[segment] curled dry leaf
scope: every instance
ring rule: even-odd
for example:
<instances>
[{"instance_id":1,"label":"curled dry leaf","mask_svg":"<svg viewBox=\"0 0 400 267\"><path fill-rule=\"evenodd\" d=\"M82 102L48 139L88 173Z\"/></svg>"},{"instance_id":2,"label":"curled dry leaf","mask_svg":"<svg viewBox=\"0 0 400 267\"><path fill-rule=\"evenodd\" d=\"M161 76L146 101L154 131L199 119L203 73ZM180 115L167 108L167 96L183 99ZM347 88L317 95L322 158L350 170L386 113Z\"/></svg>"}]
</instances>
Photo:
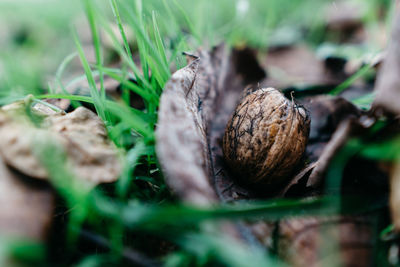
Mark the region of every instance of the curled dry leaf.
<instances>
[{"instance_id":1,"label":"curled dry leaf","mask_svg":"<svg viewBox=\"0 0 400 267\"><path fill-rule=\"evenodd\" d=\"M236 65L243 56L248 57L254 56L241 50L229 53L222 45L210 52L200 51L197 56L188 66L173 74L162 95L160 104L158 125L156 134L158 157L168 184L175 193L186 202L198 204L204 204L218 202L230 202L241 199L248 199L272 197L272 195L263 195L248 188L238 185L232 177L231 170L227 167L223 157L222 144L225 128L241 97L252 93L242 92L248 83L254 83L263 79L262 75L254 76L250 75L247 70L262 74L262 70L255 59L245 61L256 63L246 68ZM274 242L274 235L273 224L266 222L259 222L255 224L240 224L236 228L242 241L257 245L271 246ZM307 232L307 223L303 223L296 235L312 236L308 244L304 244L304 249L300 249L289 242L287 246L283 246L282 254L293 250L298 257L308 249L312 250L320 245L317 237L318 231ZM311 174L316 164L299 169L298 175L294 175L294 179L301 180ZM355 262L354 254L346 248L341 248L340 252L346 257L345 262ZM341 227L340 223L332 222L341 234L346 232L347 227ZM312 218L316 225L322 225L325 220L318 218ZM312 259L307 265L317 263L320 259ZM336 127L327 134L332 135ZM337 125L341 123L342 118L338 120ZM304 238L300 243L307 242ZM363 238L360 243L366 243ZM353 235L354 241L358 237ZM304 263L299 260L298 265ZM282 195L289 189L285 189Z\"/></svg>"},{"instance_id":2,"label":"curled dry leaf","mask_svg":"<svg viewBox=\"0 0 400 267\"><path fill-rule=\"evenodd\" d=\"M217 199L208 179L210 174L209 169L210 164L208 156L209 153L207 143L205 123L201 110L203 101L193 88L197 71L199 66L199 59L195 59L185 68L176 72L166 86L160 104L159 120L156 134L158 142L157 151L160 162L166 176L167 181L173 190L184 199L193 203L202 204L213 202Z\"/></svg>"},{"instance_id":3,"label":"curled dry leaf","mask_svg":"<svg viewBox=\"0 0 400 267\"><path fill-rule=\"evenodd\" d=\"M22 239L30 239L38 241L45 241L51 223L53 211L55 203L55 197L53 191L49 186L30 179L9 169L1 157L0 158L0 236L5 236Z\"/></svg>"},{"instance_id":4,"label":"curled dry leaf","mask_svg":"<svg viewBox=\"0 0 400 267\"><path fill-rule=\"evenodd\" d=\"M32 108L24 103L18 103L3 107L0 112L0 152L7 164L15 168L21 172L29 176L45 180L48 176L46 169L42 166L34 151L35 138L52 138L63 147L66 152L71 167L77 176L95 183L110 182L114 181L118 178L121 168L121 164L118 156L118 152L114 146L109 140L104 125L98 116L86 108L80 107L68 114L52 112L42 108ZM32 114L30 119L24 114L27 109Z\"/></svg>"}]
</instances>

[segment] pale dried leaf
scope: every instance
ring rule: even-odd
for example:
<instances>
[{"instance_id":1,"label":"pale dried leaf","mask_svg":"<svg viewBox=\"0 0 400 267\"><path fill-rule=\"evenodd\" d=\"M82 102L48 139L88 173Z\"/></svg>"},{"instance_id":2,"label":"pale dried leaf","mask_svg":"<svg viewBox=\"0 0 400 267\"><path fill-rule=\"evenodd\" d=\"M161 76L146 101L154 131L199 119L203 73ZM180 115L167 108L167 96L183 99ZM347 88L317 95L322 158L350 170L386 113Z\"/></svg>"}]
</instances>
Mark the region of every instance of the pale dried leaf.
<instances>
[{"instance_id":1,"label":"pale dried leaf","mask_svg":"<svg viewBox=\"0 0 400 267\"><path fill-rule=\"evenodd\" d=\"M16 115L12 113L5 112L1 109L0 114L0 153L7 164L23 173L32 177L43 179L48 175L46 170L41 165L33 154L32 145L35 134L37 132L39 136L41 130L29 125L26 119L21 117L22 115Z\"/></svg>"},{"instance_id":2,"label":"pale dried leaf","mask_svg":"<svg viewBox=\"0 0 400 267\"><path fill-rule=\"evenodd\" d=\"M35 178L44 179L48 178L48 173L34 153L35 138L52 138L62 145L67 154L68 163L77 176L95 183L110 182L115 181L119 176L121 169L121 164L119 158L117 149L109 140L103 123L98 116L86 108L80 107L68 114L47 112L43 114L42 109L34 109L41 114L44 119L38 123L41 125L33 125L31 121L23 115L23 111L7 106L0 110L0 152L7 163L27 175Z\"/></svg>"},{"instance_id":3,"label":"pale dried leaf","mask_svg":"<svg viewBox=\"0 0 400 267\"><path fill-rule=\"evenodd\" d=\"M159 120L157 130L157 152L163 171L166 176L167 182L174 191L184 199L192 203L201 204L211 203L216 201L216 196L209 182L209 173L204 166L209 166L208 151L208 147L206 141L206 134L203 121L198 112L197 114L199 103L193 99L198 96L194 93L193 87L199 63L198 58L189 65L173 74L170 80L166 85L164 92L160 101Z\"/></svg>"},{"instance_id":4,"label":"pale dried leaf","mask_svg":"<svg viewBox=\"0 0 400 267\"><path fill-rule=\"evenodd\" d=\"M115 147L108 138L106 130L103 123L99 117L91 111L83 107L80 107L72 112L65 115L59 114L47 117L44 122L49 124L49 131L55 135L65 149L74 171L79 176L95 183L112 182L118 178L121 170L121 164L117 151Z\"/></svg>"}]
</instances>

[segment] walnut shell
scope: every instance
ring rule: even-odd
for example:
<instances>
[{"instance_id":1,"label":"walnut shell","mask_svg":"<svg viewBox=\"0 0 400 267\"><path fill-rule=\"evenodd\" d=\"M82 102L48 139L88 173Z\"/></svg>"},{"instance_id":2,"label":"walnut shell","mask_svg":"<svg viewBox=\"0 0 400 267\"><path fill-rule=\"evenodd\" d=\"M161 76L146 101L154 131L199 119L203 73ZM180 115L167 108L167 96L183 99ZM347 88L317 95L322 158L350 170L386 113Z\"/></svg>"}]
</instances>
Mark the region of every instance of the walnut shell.
<instances>
[{"instance_id":1,"label":"walnut shell","mask_svg":"<svg viewBox=\"0 0 400 267\"><path fill-rule=\"evenodd\" d=\"M310 128L310 119L308 113L303 106L299 106L293 101L288 100L284 95L274 88L263 88L249 94L242 99L228 123L225 132L223 139L223 147L224 159L238 180L246 184L255 185L275 186L284 184L291 173L301 159L306 147Z\"/></svg>"}]
</instances>

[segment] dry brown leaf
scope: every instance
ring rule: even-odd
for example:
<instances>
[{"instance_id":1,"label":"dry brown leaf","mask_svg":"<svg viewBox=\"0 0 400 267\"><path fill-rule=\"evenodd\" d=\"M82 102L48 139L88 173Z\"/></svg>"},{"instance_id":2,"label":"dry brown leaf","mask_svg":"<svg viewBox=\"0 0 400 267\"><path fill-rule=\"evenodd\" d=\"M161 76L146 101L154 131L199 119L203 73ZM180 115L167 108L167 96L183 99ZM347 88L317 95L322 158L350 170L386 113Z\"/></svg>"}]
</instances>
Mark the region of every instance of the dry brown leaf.
<instances>
[{"instance_id":1,"label":"dry brown leaf","mask_svg":"<svg viewBox=\"0 0 400 267\"><path fill-rule=\"evenodd\" d=\"M386 111L396 115L400 115L400 107L399 103L400 95L400 49L399 45L400 39L400 5L397 1L396 9L396 13L391 36L384 61L382 66L378 74L375 88L376 96L375 100L373 104L375 109L382 109Z\"/></svg>"},{"instance_id":2,"label":"dry brown leaf","mask_svg":"<svg viewBox=\"0 0 400 267\"><path fill-rule=\"evenodd\" d=\"M243 91L247 84L262 79L262 77L248 75L247 70L261 69L257 64L246 67L236 65L241 57L248 57L249 53L242 53L246 50L228 52L221 46L208 53L204 51L198 52L199 59L195 59L186 67L174 74L168 83L161 98L157 131L157 152L167 183L180 198L187 202L198 204L208 204L216 202L230 202L240 199L250 199L272 197L240 186L235 181L225 164L221 147L226 125L241 96L246 95ZM273 225L265 222L243 225L236 228L241 238L247 242L258 242L270 246L273 239ZM295 178L297 183L312 172L314 165L301 169ZM319 245L315 241L319 232L315 231L310 234L312 238L308 249L312 249ZM299 256L306 251L291 245L286 248L288 252L294 250ZM337 116L338 120L329 136L346 116ZM336 227L341 234L346 232L346 227L341 227L339 222ZM306 228L302 228L300 234L308 235ZM344 261L354 256L351 252ZM342 253L346 254L349 250L341 249ZM244 62L258 62L255 60L248 60ZM317 262L308 262L312 265ZM346 140L348 135L343 135Z\"/></svg>"},{"instance_id":3,"label":"dry brown leaf","mask_svg":"<svg viewBox=\"0 0 400 267\"><path fill-rule=\"evenodd\" d=\"M121 164L119 158L117 149L109 140L103 123L98 116L86 108L80 107L68 114L52 112L50 111L44 112L43 108L31 109L40 115L42 119L36 126L23 114L26 107L24 103L3 107L0 112L0 152L7 163L27 175L35 178L44 179L48 178L48 174L46 170L35 155L33 147L35 144L35 138L53 138L57 143L61 144L66 152L70 166L77 176L94 183L111 182L117 179L121 170ZM20 107L14 108L20 104Z\"/></svg>"},{"instance_id":4,"label":"dry brown leaf","mask_svg":"<svg viewBox=\"0 0 400 267\"><path fill-rule=\"evenodd\" d=\"M200 61L196 59L189 65L173 74L170 81L166 85L160 103L159 120L157 130L157 153L167 181L173 190L184 199L190 202L198 204L204 204L211 203L216 201L216 196L209 182L209 173L205 167L210 165L208 157L209 150L206 143L206 135L204 121L199 112L201 107L198 96L193 89L197 70Z\"/></svg>"},{"instance_id":5,"label":"dry brown leaf","mask_svg":"<svg viewBox=\"0 0 400 267\"><path fill-rule=\"evenodd\" d=\"M6 165L0 156L0 235L20 239L30 239L38 241L45 241L52 219L53 210L55 206L55 195L51 188L47 185L27 177L10 170Z\"/></svg>"},{"instance_id":6,"label":"dry brown leaf","mask_svg":"<svg viewBox=\"0 0 400 267\"><path fill-rule=\"evenodd\" d=\"M292 86L330 85L339 83L344 77L338 77L334 75L325 68L324 61L318 58L313 51L304 46L291 46L289 47L285 47L269 51L263 64L269 76L263 81L259 83L264 87L274 87L278 89L283 89Z\"/></svg>"},{"instance_id":7,"label":"dry brown leaf","mask_svg":"<svg viewBox=\"0 0 400 267\"><path fill-rule=\"evenodd\" d=\"M400 2L396 1L395 9L395 13L391 38L389 42L383 64L378 74L375 89L376 97L373 104L373 108L376 112L377 115L382 115L382 110L387 117L400 116L400 106L399 102L400 96L400 49L399 45L400 39ZM397 232L400 231L400 214L399 210L400 198L400 166L398 161L393 163L393 165L390 176L390 208L393 224Z\"/></svg>"},{"instance_id":8,"label":"dry brown leaf","mask_svg":"<svg viewBox=\"0 0 400 267\"><path fill-rule=\"evenodd\" d=\"M112 182L118 178L121 170L121 163L118 156L118 152L115 147L110 141L103 123L99 117L91 111L83 107L80 107L72 112L65 115L59 114L47 117L43 123L50 124L48 128L50 132L55 134L65 149L74 171L79 176L95 183Z\"/></svg>"},{"instance_id":9,"label":"dry brown leaf","mask_svg":"<svg viewBox=\"0 0 400 267\"><path fill-rule=\"evenodd\" d=\"M39 135L44 132L30 124L28 118L24 116L25 108L25 102L17 102L0 108L0 153L7 164L27 175L32 177L39 178L47 177L47 172L41 165L34 155L31 146L33 142L33 138L36 134Z\"/></svg>"},{"instance_id":10,"label":"dry brown leaf","mask_svg":"<svg viewBox=\"0 0 400 267\"><path fill-rule=\"evenodd\" d=\"M335 1L335 3L329 6L329 7L326 11L326 22L330 28L343 31L347 28L360 27L362 26L363 12L363 8L362 4L357 4L353 2L345 1L341 0L339 1Z\"/></svg>"}]
</instances>

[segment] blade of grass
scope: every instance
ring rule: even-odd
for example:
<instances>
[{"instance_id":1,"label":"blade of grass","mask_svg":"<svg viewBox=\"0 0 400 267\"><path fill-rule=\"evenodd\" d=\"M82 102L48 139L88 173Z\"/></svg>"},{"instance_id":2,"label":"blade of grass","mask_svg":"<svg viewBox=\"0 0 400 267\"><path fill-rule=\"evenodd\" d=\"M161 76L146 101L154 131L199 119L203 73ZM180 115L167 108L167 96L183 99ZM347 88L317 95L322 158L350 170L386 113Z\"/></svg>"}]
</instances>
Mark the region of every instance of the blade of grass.
<instances>
[{"instance_id":1,"label":"blade of grass","mask_svg":"<svg viewBox=\"0 0 400 267\"><path fill-rule=\"evenodd\" d=\"M167 1L168 0L162 0L163 5L164 9L166 12L168 16L168 19L165 21L168 21L172 24L169 24L170 27L167 28L173 28L171 29L173 33L181 33L181 29L177 20L177 18L173 13L169 4Z\"/></svg>"},{"instance_id":2,"label":"blade of grass","mask_svg":"<svg viewBox=\"0 0 400 267\"><path fill-rule=\"evenodd\" d=\"M93 102L95 106L95 108L97 112L102 119L103 121L107 122L105 114L105 108L102 100L100 96L99 95L96 85L92 71L86 58L84 53L83 48L79 40L79 38L75 30L73 30L73 35L75 43L76 46L78 51L79 57L85 72L88 82L90 90L91 95L94 101Z\"/></svg>"},{"instance_id":3,"label":"blade of grass","mask_svg":"<svg viewBox=\"0 0 400 267\"><path fill-rule=\"evenodd\" d=\"M138 47L138 50L144 78L146 80L150 80L149 77L149 66L147 58L149 48L148 47L149 44L143 41L143 39L139 37L136 38L136 39ZM144 33L145 32L145 28L143 20L143 5L142 0L139 0L135 1L135 6L134 10L136 14L135 15L136 20L135 20L138 24L140 29L142 29Z\"/></svg>"},{"instance_id":4,"label":"blade of grass","mask_svg":"<svg viewBox=\"0 0 400 267\"><path fill-rule=\"evenodd\" d=\"M95 49L96 65L99 66L103 66L102 45L101 47L100 37L95 20L96 15L98 11L94 10L95 6L93 5L92 0L85 0L84 3L86 13L89 23L92 35L93 45ZM101 103L104 103L106 99L106 94L104 84L104 76L101 68L99 68L100 91L100 99ZM105 122L107 126L111 123L111 119L107 111L108 110L104 110L102 116L103 121Z\"/></svg>"},{"instance_id":5,"label":"blade of grass","mask_svg":"<svg viewBox=\"0 0 400 267\"><path fill-rule=\"evenodd\" d=\"M110 27L108 22L103 19L99 19L104 29L110 37L114 47L118 53L131 69L133 72L138 83L144 87L148 90L152 89L150 84L147 80L142 77L143 76L140 72L138 67L137 67L135 62L134 62L132 57L127 54L124 48L120 44L115 34Z\"/></svg>"},{"instance_id":6,"label":"blade of grass","mask_svg":"<svg viewBox=\"0 0 400 267\"><path fill-rule=\"evenodd\" d=\"M186 23L189 28L189 30L191 33L195 38L198 43L201 43L201 38L198 31L197 31L183 7L179 4L177 0L174 0L172 1L179 12L184 19Z\"/></svg>"},{"instance_id":7,"label":"blade of grass","mask_svg":"<svg viewBox=\"0 0 400 267\"><path fill-rule=\"evenodd\" d=\"M364 77L370 70L372 67L372 65L370 64L366 64L368 65L365 65L357 71L357 72L347 79L342 83L329 92L330 95L337 95L341 93L349 87L356 81L360 78Z\"/></svg>"},{"instance_id":8,"label":"blade of grass","mask_svg":"<svg viewBox=\"0 0 400 267\"><path fill-rule=\"evenodd\" d=\"M69 93L67 89L68 85L66 88L62 82L62 76L69 63L78 55L77 51L65 57L64 59L59 66L56 72L55 79L55 84L58 84L59 88L60 88L62 93L66 94L70 94ZM76 108L80 106L80 103L76 101L71 101L71 104L73 108ZM58 93L57 92L50 90L49 93L52 94Z\"/></svg>"},{"instance_id":9,"label":"blade of grass","mask_svg":"<svg viewBox=\"0 0 400 267\"><path fill-rule=\"evenodd\" d=\"M371 105L375 98L375 93L368 93L370 94L366 94L361 97L355 99L351 101L354 104L360 108L367 110L370 109Z\"/></svg>"},{"instance_id":10,"label":"blade of grass","mask_svg":"<svg viewBox=\"0 0 400 267\"><path fill-rule=\"evenodd\" d=\"M268 201L264 201L259 203L242 203L235 205L221 205L213 207L169 206L151 205L134 202L122 207L116 203L112 204L108 201L107 209L103 209L102 199L97 202L96 210L104 215L112 217L117 216L125 222L126 226L136 231L164 231L167 227L172 231L164 234L177 234L172 230L180 232L186 230L182 228L190 229L191 225L196 225L202 221L224 219L238 219L242 218L258 220L262 219L267 220L273 220L297 216L325 216L329 214L338 214L339 211L336 205L338 197L325 197L323 198L300 200L281 199ZM346 210L341 210L344 214L361 212L370 209L371 205L365 202L365 199L359 198L352 198L344 200ZM113 208L109 205L117 205Z\"/></svg>"},{"instance_id":11,"label":"blade of grass","mask_svg":"<svg viewBox=\"0 0 400 267\"><path fill-rule=\"evenodd\" d=\"M151 56L158 65L157 69L152 69L152 72L159 72L162 77L166 82L170 76L170 72L168 66L164 62L145 31L144 27L139 24L139 20L136 18L134 13L129 8L125 3L122 3L126 14L126 18L132 28L136 34L138 43L142 43L146 47L148 48L148 53L147 57Z\"/></svg>"},{"instance_id":12,"label":"blade of grass","mask_svg":"<svg viewBox=\"0 0 400 267\"><path fill-rule=\"evenodd\" d=\"M139 86L123 77L118 75L113 72L106 70L104 70L104 74L105 73L109 76L115 80L119 82L124 86L137 94L144 99L144 100L149 102L158 100L158 96L153 92L152 94L147 91Z\"/></svg>"},{"instance_id":13,"label":"blade of grass","mask_svg":"<svg viewBox=\"0 0 400 267\"><path fill-rule=\"evenodd\" d=\"M120 179L119 180L117 186L117 194L118 194L120 198L124 199L127 197L128 191L132 182L133 175L135 168L136 167L141 156L145 155L147 151L145 144L142 140L138 140L140 141L137 141L134 148L128 151L127 156L126 154L125 160L124 169Z\"/></svg>"},{"instance_id":14,"label":"blade of grass","mask_svg":"<svg viewBox=\"0 0 400 267\"><path fill-rule=\"evenodd\" d=\"M154 139L154 133L148 124L149 121L156 120L148 114L146 114L133 108L121 105L113 101L106 100L106 106L110 113L116 116L129 125L133 131L135 131L144 137L145 137L147 142L152 142ZM94 99L90 97L82 96L70 95L56 94L54 95L47 94L43 95L38 95L34 97L39 99L50 98L56 98L66 99L85 102L95 104Z\"/></svg>"},{"instance_id":15,"label":"blade of grass","mask_svg":"<svg viewBox=\"0 0 400 267\"><path fill-rule=\"evenodd\" d=\"M167 58L165 53L165 49L161 36L157 23L156 18L156 14L154 10L152 13L152 18L154 30L154 38L156 42L156 46L160 55L161 58L165 65L169 65L168 64Z\"/></svg>"},{"instance_id":16,"label":"blade of grass","mask_svg":"<svg viewBox=\"0 0 400 267\"><path fill-rule=\"evenodd\" d=\"M132 55L128 41L123 27L122 22L119 11L117 5L116 0L109 0L114 16L114 17L119 29L127 55L132 59L133 58Z\"/></svg>"},{"instance_id":17,"label":"blade of grass","mask_svg":"<svg viewBox=\"0 0 400 267\"><path fill-rule=\"evenodd\" d=\"M92 3L92 0L84 0L84 5L87 18L89 23L93 41L93 46L95 50L96 64L100 66L104 65L103 64L103 60L101 48L101 44L99 35L97 27L95 21L95 16L94 7ZM100 93L102 101L105 101L105 96L104 79L103 74L101 70L99 70L100 88Z\"/></svg>"},{"instance_id":18,"label":"blade of grass","mask_svg":"<svg viewBox=\"0 0 400 267\"><path fill-rule=\"evenodd\" d=\"M47 171L52 184L67 202L69 207L68 235L67 237L69 245L72 246L78 238L77 232L71 229L80 228L87 217L89 210L90 201L89 194L93 187L93 185L81 179L78 180L71 169L66 166L67 158L63 147L54 139L50 135L42 133L39 135L35 135L33 141L33 152Z\"/></svg>"},{"instance_id":19,"label":"blade of grass","mask_svg":"<svg viewBox=\"0 0 400 267\"><path fill-rule=\"evenodd\" d=\"M62 76L69 63L77 56L78 56L78 52L74 52L63 59L56 72L55 78L55 82L59 85L63 92L63 93L67 93L67 91L62 82ZM55 92L49 92L52 93L57 93Z\"/></svg>"}]
</instances>

